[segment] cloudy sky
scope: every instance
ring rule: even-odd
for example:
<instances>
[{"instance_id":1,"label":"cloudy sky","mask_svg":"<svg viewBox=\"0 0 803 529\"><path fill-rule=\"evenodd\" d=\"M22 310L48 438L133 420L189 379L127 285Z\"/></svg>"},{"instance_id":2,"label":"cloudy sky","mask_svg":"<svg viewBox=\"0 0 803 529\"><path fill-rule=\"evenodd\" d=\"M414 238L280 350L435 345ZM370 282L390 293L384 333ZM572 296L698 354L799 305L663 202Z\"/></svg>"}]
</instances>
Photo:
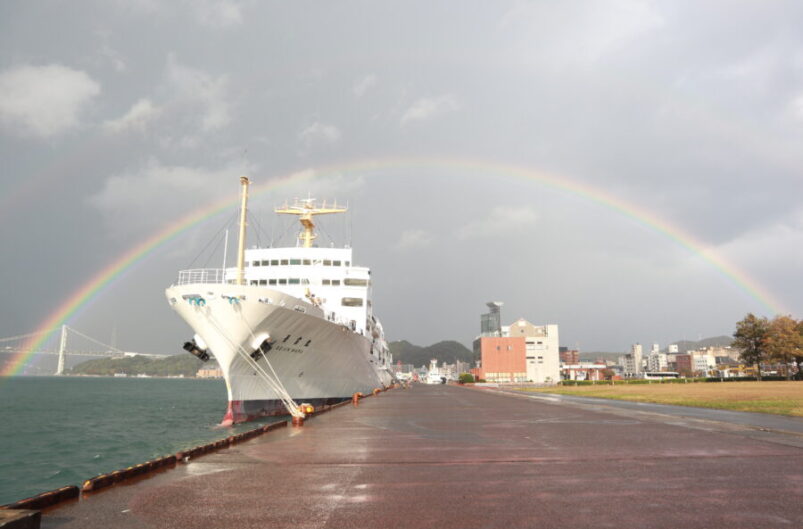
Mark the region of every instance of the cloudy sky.
<instances>
[{"instance_id":1,"label":"cloudy sky","mask_svg":"<svg viewBox=\"0 0 803 529\"><path fill-rule=\"evenodd\" d=\"M269 189L252 200L252 244L274 240L292 243L292 227L269 211L286 198L308 195L349 201L350 215L324 223L326 237L353 245L357 262L373 268L376 309L390 337L426 345L445 338L471 343L487 300L504 300L503 319L560 324L561 343L588 351L621 351L634 342L650 343L728 334L745 312L803 314L803 6L798 1L499 1L309 2L120 0L91 2L3 2L0 6L0 240L2 251L0 337L32 331L81 287L125 253L188 214L236 192L241 173ZM162 290L190 266L219 266L222 256L217 234L232 219L234 208L185 231L128 269L69 320L75 328L108 342L114 328L121 348L149 352L177 352L189 329L168 309ZM646 223L593 198L603 196L686 235L767 294L769 307L699 254ZM559 185L545 185L542 174L549 174Z\"/></svg>"}]
</instances>

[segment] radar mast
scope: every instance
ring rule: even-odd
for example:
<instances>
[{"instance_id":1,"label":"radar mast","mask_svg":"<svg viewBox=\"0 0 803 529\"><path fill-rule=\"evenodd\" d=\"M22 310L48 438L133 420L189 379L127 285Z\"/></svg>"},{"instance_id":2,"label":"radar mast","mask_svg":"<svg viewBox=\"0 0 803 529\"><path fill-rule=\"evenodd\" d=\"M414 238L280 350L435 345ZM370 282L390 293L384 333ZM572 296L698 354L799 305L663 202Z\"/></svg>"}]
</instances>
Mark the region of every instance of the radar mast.
<instances>
[{"instance_id":1,"label":"radar mast","mask_svg":"<svg viewBox=\"0 0 803 529\"><path fill-rule=\"evenodd\" d=\"M288 214L298 216L302 229L298 236L302 248L311 248L314 241L317 237L315 230L314 216L328 214L343 213L348 210L347 206L340 205L335 202L328 205L325 200L319 206L315 198L300 199L296 198L292 203L285 202L285 204L274 209L275 213L280 214Z\"/></svg>"}]
</instances>

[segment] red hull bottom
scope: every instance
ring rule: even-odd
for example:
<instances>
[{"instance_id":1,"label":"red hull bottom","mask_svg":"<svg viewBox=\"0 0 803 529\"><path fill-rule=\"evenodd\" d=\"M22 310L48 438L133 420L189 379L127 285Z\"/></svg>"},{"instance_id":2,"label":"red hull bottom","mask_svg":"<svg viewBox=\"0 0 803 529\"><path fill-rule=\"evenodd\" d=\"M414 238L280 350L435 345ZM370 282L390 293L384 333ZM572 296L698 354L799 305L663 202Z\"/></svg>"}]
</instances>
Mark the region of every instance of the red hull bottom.
<instances>
[{"instance_id":1,"label":"red hull bottom","mask_svg":"<svg viewBox=\"0 0 803 529\"><path fill-rule=\"evenodd\" d=\"M225 427L254 420L261 417L285 415L289 415L283 403L279 400L249 400L247 401L229 401L226 413L220 425ZM298 404L308 403L315 407L334 404L350 399L351 395L347 397L315 398L316 399L297 399Z\"/></svg>"}]
</instances>

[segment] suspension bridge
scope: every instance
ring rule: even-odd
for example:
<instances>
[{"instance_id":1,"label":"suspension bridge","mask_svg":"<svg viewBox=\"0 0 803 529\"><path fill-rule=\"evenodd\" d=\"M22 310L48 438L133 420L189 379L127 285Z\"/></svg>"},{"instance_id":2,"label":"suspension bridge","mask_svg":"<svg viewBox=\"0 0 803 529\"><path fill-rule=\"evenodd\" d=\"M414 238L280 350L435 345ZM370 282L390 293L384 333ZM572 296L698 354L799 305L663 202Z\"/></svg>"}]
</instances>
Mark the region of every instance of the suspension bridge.
<instances>
[{"instance_id":1,"label":"suspension bridge","mask_svg":"<svg viewBox=\"0 0 803 529\"><path fill-rule=\"evenodd\" d=\"M139 353L124 351L85 334L67 325L63 325L58 328L24 334L0 339L0 353L15 354L27 351L26 344L30 343L32 339L36 339L48 335L54 335L58 332L58 340L51 339L31 353L42 355L58 355L58 360L55 375L64 375L66 355L85 357L104 357L119 358L138 355L162 359L165 355Z\"/></svg>"}]
</instances>

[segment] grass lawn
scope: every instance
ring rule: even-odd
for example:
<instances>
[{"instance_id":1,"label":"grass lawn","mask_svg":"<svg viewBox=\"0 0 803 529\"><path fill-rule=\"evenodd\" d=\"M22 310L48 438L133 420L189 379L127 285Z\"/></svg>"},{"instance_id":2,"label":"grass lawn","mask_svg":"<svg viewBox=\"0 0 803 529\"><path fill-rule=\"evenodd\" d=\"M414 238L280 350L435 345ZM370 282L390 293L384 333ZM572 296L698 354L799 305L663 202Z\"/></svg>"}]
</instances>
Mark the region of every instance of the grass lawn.
<instances>
[{"instance_id":1,"label":"grass lawn","mask_svg":"<svg viewBox=\"0 0 803 529\"><path fill-rule=\"evenodd\" d=\"M574 386L547 388L528 388L523 390L644 402L767 413L794 416L803 416L803 381L779 381L761 382L744 382L669 384L634 384Z\"/></svg>"}]
</instances>

